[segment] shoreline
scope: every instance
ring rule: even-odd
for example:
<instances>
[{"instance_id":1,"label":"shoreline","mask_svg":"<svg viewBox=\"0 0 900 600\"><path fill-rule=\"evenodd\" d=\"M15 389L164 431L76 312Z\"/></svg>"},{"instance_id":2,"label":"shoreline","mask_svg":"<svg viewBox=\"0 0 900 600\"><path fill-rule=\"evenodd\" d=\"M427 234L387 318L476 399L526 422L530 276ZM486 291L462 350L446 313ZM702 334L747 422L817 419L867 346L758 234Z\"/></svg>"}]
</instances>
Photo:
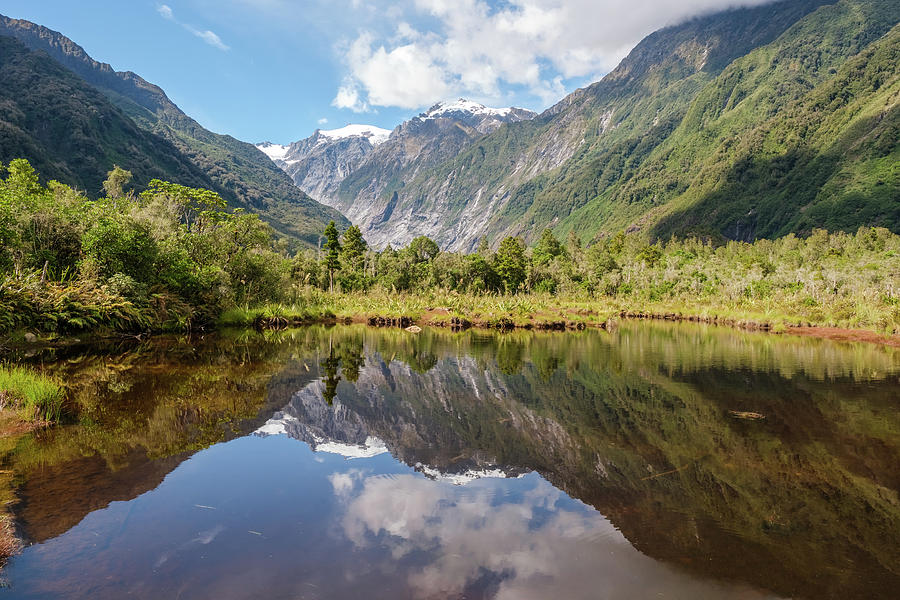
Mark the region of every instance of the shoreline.
<instances>
[{"instance_id":1,"label":"shoreline","mask_svg":"<svg viewBox=\"0 0 900 600\"><path fill-rule=\"evenodd\" d=\"M809 324L788 325L781 328L769 322L750 319L721 318L702 315L686 315L671 312L663 313L640 311L621 311L605 320L591 321L545 321L532 319L525 323L516 323L511 319L477 319L473 321L451 317L447 309L432 309L418 318L408 317L377 317L362 315L324 320L324 324L363 324L377 328L403 328L409 325L461 330L470 329L493 330L576 331L588 328L606 330L614 330L619 320L636 321L659 320L719 326L743 331L768 333L778 335L793 335L823 339L837 342L866 343L900 348L900 334L889 335L866 329L832 327Z\"/></svg>"},{"instance_id":2,"label":"shoreline","mask_svg":"<svg viewBox=\"0 0 900 600\"><path fill-rule=\"evenodd\" d=\"M346 315L323 315L319 317L282 315L269 316L242 323L221 323L210 328L188 333L202 335L226 329L250 328L260 330L273 330L316 325L334 326L338 325L361 324L376 328L405 328L409 326L428 327L458 331L470 329L503 331L520 330L545 332L556 331L581 331L589 328L612 331L623 321L654 321L686 322L730 328L744 331L794 335L840 342L875 344L886 347L900 348L900 334L886 334L867 329L825 326L798 321L794 324L783 324L754 319L651 311L611 311L605 312L567 310L569 318L545 318L537 313L518 320L508 316L469 319L455 316L447 308L429 308L417 316L374 316L369 313L357 313ZM44 338L31 334L26 339L12 344L0 345L0 349L47 347L62 347L99 340L141 340L172 332L150 332L138 334L108 333L93 332L72 336Z\"/></svg>"}]
</instances>

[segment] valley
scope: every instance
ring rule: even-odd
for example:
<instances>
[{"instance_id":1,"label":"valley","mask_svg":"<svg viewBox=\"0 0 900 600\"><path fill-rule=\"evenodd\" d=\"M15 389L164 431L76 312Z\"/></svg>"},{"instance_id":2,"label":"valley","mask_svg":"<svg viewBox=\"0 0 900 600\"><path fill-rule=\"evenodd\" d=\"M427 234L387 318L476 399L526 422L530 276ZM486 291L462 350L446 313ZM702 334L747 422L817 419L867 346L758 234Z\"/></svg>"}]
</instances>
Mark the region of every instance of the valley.
<instances>
[{"instance_id":1,"label":"valley","mask_svg":"<svg viewBox=\"0 0 900 600\"><path fill-rule=\"evenodd\" d=\"M766 0L614 3L546 0L386 3L210 2L87 4L11 2L0 22L0 598L335 598L537 600L552 598L888 599L897 595L900 510L900 4L895 0Z\"/></svg>"}]
</instances>

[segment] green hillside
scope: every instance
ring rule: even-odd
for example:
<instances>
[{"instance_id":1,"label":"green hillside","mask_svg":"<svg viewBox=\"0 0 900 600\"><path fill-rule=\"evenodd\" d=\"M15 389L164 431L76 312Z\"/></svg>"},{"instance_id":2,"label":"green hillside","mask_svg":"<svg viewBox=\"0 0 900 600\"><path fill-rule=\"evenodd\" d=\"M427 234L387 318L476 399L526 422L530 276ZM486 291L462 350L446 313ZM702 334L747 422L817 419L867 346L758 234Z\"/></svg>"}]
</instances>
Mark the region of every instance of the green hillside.
<instances>
[{"instance_id":1,"label":"green hillside","mask_svg":"<svg viewBox=\"0 0 900 600\"><path fill-rule=\"evenodd\" d=\"M808 231L815 227L854 230L861 225L881 225L900 232L900 176L897 169L897 33L891 29L900 21L900 3L882 0L843 0L831 4L820 0L781 3L717 14L648 35L604 80L571 95L534 121L504 126L452 160L406 184L398 199L428 207L449 206L449 223L477 198L492 199L486 226L477 236L497 241L503 235L522 235L531 243L547 225L563 236L572 229L588 240L623 229L640 230L652 237L699 233L744 240Z\"/></svg>"},{"instance_id":2,"label":"green hillside","mask_svg":"<svg viewBox=\"0 0 900 600\"><path fill-rule=\"evenodd\" d=\"M204 181L181 179L181 173L167 171L164 177L186 185L205 186L218 192L234 207L242 207L258 213L277 231L284 236L301 240L310 245L315 245L326 223L332 219L343 225L349 224L340 213L315 201L294 186L291 179L254 146L229 136L212 133L185 114L169 100L163 90L131 72L117 72L108 65L94 60L79 46L61 34L27 21L0 16L0 36L15 37L31 50L44 53L95 88L132 121L136 128L166 141L174 153L190 163L195 174ZM32 139L18 155L40 165L37 151L43 144ZM112 163L108 163L101 177L82 175L90 190L98 189ZM77 153L58 152L57 162L78 161ZM118 163L124 168L137 172L131 160L123 160ZM79 169L73 165L66 167L72 173ZM66 182L78 183L79 179L65 179ZM36 154L26 153L25 148L31 148ZM51 174L50 170L39 168L40 172ZM44 148L44 152L53 153L57 150ZM91 107L85 107L89 114L95 110Z\"/></svg>"},{"instance_id":3,"label":"green hillside","mask_svg":"<svg viewBox=\"0 0 900 600\"><path fill-rule=\"evenodd\" d=\"M707 232L742 241L794 232L806 233L815 227L852 230L861 225L878 224L900 232L900 174L890 166L897 163L897 32L886 34L900 19L900 5L892 1L844 1L815 10L771 43L735 60L695 95L684 115L660 123L625 141L601 141L558 171L529 182L537 190L529 200L528 189L518 189L506 212L497 219L497 228L554 224L560 233L573 230L587 237L624 228L642 228L654 236Z\"/></svg>"},{"instance_id":4,"label":"green hillside","mask_svg":"<svg viewBox=\"0 0 900 600\"><path fill-rule=\"evenodd\" d=\"M46 178L67 182L94 195L98 195L112 163L127 166L132 171L136 185L143 187L153 178L171 178L196 187L212 187L211 181L170 142L139 127L101 93L42 53L31 52L15 39L0 37L0 141L0 162L7 163L14 158L27 157Z\"/></svg>"}]
</instances>

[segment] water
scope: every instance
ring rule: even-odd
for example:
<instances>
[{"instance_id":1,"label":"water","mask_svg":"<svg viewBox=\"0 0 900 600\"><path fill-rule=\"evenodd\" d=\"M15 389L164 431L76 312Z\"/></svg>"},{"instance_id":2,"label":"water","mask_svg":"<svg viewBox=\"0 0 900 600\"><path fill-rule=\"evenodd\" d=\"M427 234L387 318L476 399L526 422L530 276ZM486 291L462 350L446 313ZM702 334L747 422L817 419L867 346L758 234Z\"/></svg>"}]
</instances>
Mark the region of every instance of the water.
<instances>
[{"instance_id":1,"label":"water","mask_svg":"<svg viewBox=\"0 0 900 600\"><path fill-rule=\"evenodd\" d=\"M900 579L900 351L882 348L676 324L627 324L613 334L594 331L552 334L425 331L419 335L354 326L265 333L235 332L198 339L161 338L141 345L75 348L34 358L70 381L79 408L79 423L3 442L1 485L29 546L6 566L0 597L21 598L781 598L894 598Z\"/></svg>"}]
</instances>

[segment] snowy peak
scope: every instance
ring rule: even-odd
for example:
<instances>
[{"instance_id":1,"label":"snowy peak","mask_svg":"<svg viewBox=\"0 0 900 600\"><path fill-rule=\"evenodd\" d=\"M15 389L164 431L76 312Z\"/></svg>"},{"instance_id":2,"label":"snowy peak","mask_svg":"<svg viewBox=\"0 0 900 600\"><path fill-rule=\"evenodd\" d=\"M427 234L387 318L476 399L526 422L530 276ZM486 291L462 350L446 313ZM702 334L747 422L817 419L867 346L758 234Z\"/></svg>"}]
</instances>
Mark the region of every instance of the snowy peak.
<instances>
[{"instance_id":1,"label":"snowy peak","mask_svg":"<svg viewBox=\"0 0 900 600\"><path fill-rule=\"evenodd\" d=\"M460 116L472 116L482 118L493 118L505 121L515 114L515 120L525 120L533 117L537 114L525 109L511 107L501 108L492 108L470 100L460 98L454 101L439 102L433 106L426 112L417 117L423 120L442 118L450 118Z\"/></svg>"},{"instance_id":2,"label":"snowy peak","mask_svg":"<svg viewBox=\"0 0 900 600\"><path fill-rule=\"evenodd\" d=\"M350 124L342 128L330 130L318 130L317 133L324 138L331 140L335 140L353 137L362 137L367 138L372 145L375 146L387 140L391 133L389 130L370 125Z\"/></svg>"},{"instance_id":3,"label":"snowy peak","mask_svg":"<svg viewBox=\"0 0 900 600\"><path fill-rule=\"evenodd\" d=\"M291 146L275 144L267 141L256 145L257 148L269 157L272 161L284 160L286 154Z\"/></svg>"}]
</instances>

